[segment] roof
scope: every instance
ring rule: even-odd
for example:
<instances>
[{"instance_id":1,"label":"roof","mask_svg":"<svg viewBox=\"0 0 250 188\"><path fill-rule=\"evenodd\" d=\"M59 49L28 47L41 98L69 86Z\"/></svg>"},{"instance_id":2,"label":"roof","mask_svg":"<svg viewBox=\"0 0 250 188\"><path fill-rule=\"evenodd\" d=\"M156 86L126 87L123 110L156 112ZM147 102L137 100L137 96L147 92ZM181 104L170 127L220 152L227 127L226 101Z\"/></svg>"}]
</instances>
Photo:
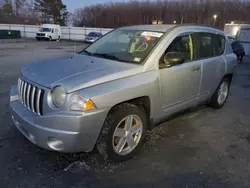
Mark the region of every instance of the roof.
<instances>
[{"instance_id":1,"label":"roof","mask_svg":"<svg viewBox=\"0 0 250 188\"><path fill-rule=\"evenodd\" d=\"M137 30L146 30L151 31L166 32L167 30L179 27L197 27L205 29L216 30L221 32L220 30L214 27L204 25L188 24L163 24L161 25L142 25L128 26L120 28L120 29Z\"/></svg>"}]
</instances>

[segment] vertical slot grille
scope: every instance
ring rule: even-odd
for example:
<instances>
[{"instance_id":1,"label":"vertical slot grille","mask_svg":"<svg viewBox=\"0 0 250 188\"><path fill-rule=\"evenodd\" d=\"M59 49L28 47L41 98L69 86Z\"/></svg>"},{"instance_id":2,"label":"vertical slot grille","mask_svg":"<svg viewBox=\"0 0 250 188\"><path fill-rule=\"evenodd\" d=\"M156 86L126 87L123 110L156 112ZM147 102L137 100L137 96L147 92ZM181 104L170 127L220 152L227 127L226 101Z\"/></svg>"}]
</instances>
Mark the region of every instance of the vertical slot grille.
<instances>
[{"instance_id":1,"label":"vertical slot grille","mask_svg":"<svg viewBox=\"0 0 250 188\"><path fill-rule=\"evenodd\" d=\"M18 81L18 95L20 100L24 105L26 107L31 111L36 114L41 115L43 115L43 108L42 106L43 104L44 90L26 82L20 79Z\"/></svg>"}]
</instances>

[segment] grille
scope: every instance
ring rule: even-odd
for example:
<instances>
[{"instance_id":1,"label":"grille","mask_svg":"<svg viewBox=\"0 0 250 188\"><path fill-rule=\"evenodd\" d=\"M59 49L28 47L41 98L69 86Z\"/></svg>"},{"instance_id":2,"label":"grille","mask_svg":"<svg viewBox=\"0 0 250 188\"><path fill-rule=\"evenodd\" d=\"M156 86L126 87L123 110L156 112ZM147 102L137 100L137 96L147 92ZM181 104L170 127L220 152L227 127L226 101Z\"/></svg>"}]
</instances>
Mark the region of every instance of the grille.
<instances>
[{"instance_id":1,"label":"grille","mask_svg":"<svg viewBox=\"0 0 250 188\"><path fill-rule=\"evenodd\" d=\"M20 79L18 79L18 93L20 101L24 104L24 106L30 110L34 113L39 115L43 115L43 102L44 90L34 86Z\"/></svg>"},{"instance_id":2,"label":"grille","mask_svg":"<svg viewBox=\"0 0 250 188\"><path fill-rule=\"evenodd\" d=\"M45 34L41 33L37 33L37 36L45 36Z\"/></svg>"}]
</instances>

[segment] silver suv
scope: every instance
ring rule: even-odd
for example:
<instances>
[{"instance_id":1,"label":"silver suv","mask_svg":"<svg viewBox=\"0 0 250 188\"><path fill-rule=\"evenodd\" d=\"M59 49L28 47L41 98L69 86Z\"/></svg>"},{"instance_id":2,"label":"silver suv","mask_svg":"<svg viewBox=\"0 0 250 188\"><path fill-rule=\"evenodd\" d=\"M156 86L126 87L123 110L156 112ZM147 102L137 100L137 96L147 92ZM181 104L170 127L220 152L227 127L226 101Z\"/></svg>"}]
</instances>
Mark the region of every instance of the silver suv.
<instances>
[{"instance_id":1,"label":"silver suv","mask_svg":"<svg viewBox=\"0 0 250 188\"><path fill-rule=\"evenodd\" d=\"M99 152L106 158L116 161L126 160L134 156L142 144L145 136L146 130L162 122L175 113L202 104L207 104L215 108L221 108L226 101L236 64L236 57L233 53L227 37L219 30L207 27L186 25L144 25L119 28L109 33L91 45L87 47L81 52L70 57L30 64L23 67L17 85L12 87L10 97L10 104L12 111L12 118L15 125L29 140L40 147L59 152L90 152L96 146Z\"/></svg>"}]
</instances>

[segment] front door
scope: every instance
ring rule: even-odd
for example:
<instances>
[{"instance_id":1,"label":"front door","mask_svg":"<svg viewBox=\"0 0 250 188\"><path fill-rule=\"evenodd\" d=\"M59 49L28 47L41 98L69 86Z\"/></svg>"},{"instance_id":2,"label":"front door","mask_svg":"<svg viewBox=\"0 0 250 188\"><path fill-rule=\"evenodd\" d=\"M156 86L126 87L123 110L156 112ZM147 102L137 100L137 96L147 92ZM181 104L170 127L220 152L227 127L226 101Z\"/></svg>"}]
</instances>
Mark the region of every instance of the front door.
<instances>
[{"instance_id":1,"label":"front door","mask_svg":"<svg viewBox=\"0 0 250 188\"><path fill-rule=\"evenodd\" d=\"M161 91L162 105L165 113L169 115L183 109L188 108L196 104L196 99L198 95L199 91L201 76L201 61L196 60L196 52L194 36L193 34L184 34L175 38L166 50L164 55L170 52L180 52L185 54L184 64L180 64L170 67L162 68L158 71L160 71L160 81ZM163 63L161 59L159 63Z\"/></svg>"}]
</instances>

